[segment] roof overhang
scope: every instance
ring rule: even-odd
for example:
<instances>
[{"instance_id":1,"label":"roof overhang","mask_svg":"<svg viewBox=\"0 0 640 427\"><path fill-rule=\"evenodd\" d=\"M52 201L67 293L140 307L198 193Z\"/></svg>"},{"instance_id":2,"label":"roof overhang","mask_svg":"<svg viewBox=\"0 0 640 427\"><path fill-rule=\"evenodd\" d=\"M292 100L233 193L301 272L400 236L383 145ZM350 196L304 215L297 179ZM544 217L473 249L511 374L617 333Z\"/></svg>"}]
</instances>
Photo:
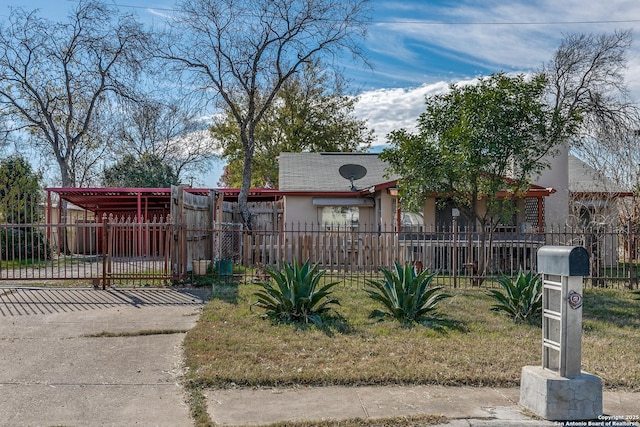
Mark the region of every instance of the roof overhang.
<instances>
[{"instance_id":1,"label":"roof overhang","mask_svg":"<svg viewBox=\"0 0 640 427\"><path fill-rule=\"evenodd\" d=\"M547 197L556 192L557 190L553 188L549 187L548 188L536 185L531 185L527 191L522 194L517 196L517 198L538 198ZM497 195L498 198L508 198L513 197L513 192L504 190L498 192Z\"/></svg>"},{"instance_id":2,"label":"roof overhang","mask_svg":"<svg viewBox=\"0 0 640 427\"><path fill-rule=\"evenodd\" d=\"M594 191L570 191L569 193L570 197L576 198L591 199L605 199L622 198L633 197L635 193L631 192L622 191L618 192Z\"/></svg>"},{"instance_id":3,"label":"roof overhang","mask_svg":"<svg viewBox=\"0 0 640 427\"><path fill-rule=\"evenodd\" d=\"M374 207L374 200L371 198L351 197L353 198L340 197L330 197L328 198L313 198L312 201L313 205L321 207L324 206L334 206L357 207Z\"/></svg>"},{"instance_id":4,"label":"roof overhang","mask_svg":"<svg viewBox=\"0 0 640 427\"><path fill-rule=\"evenodd\" d=\"M48 196L52 193L56 193L61 199L95 214L107 214L128 215L140 217L165 216L171 212L171 188L92 188L52 187L46 189ZM239 189L217 189L184 187L185 191L193 194L208 196L213 192L222 196L223 200L233 202L238 201ZM274 189L258 188L249 190L248 202L278 200L282 198L281 191Z\"/></svg>"},{"instance_id":5,"label":"roof overhang","mask_svg":"<svg viewBox=\"0 0 640 427\"><path fill-rule=\"evenodd\" d=\"M542 187L542 186L532 184L526 192L518 197L525 198L532 198L547 197L556 192L557 190L553 188ZM399 195L397 187L397 180L392 180L361 191L362 194L368 193L372 193L383 190L387 190L387 193L395 197ZM497 197L504 198L512 197L513 193L505 190L497 192ZM438 197L438 194L434 193L430 197Z\"/></svg>"}]
</instances>

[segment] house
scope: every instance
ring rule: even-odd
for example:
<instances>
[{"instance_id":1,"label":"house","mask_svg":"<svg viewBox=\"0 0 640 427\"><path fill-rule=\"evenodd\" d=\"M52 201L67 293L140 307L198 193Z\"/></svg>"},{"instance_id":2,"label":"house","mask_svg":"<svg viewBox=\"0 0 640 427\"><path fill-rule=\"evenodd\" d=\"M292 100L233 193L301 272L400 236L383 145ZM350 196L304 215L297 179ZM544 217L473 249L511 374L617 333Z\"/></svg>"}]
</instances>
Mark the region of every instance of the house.
<instances>
[{"instance_id":1,"label":"house","mask_svg":"<svg viewBox=\"0 0 640 427\"><path fill-rule=\"evenodd\" d=\"M279 188L284 200L284 214L283 223L288 224L321 224L327 227L347 227L351 229L370 229L380 224L393 224L395 216L396 198L395 184L397 177L385 177L386 164L375 154L363 153L281 153L279 160Z\"/></svg>"},{"instance_id":2,"label":"house","mask_svg":"<svg viewBox=\"0 0 640 427\"><path fill-rule=\"evenodd\" d=\"M279 188L284 200L284 224L320 224L325 228L340 227L362 231L380 228L399 229L403 226L450 226L453 217L451 205L437 204L435 198L427 199L422 212L415 213L403 212L398 199L397 182L400 177L387 174L386 165L376 153L281 153L279 160ZM523 198L517 202L520 206L519 212L510 224L503 224L514 231L540 229L544 222L544 198L553 193L554 189L533 185Z\"/></svg>"},{"instance_id":3,"label":"house","mask_svg":"<svg viewBox=\"0 0 640 427\"><path fill-rule=\"evenodd\" d=\"M399 177L387 174L387 165L376 153L281 153L279 160L279 190L283 199L283 222L286 228L293 230L320 226L320 230L329 231L326 239L345 238L345 242L329 241L329 248L342 248L342 252L333 258L348 258L358 268L370 268L383 259L382 265L390 265L391 260L410 261L432 270L456 272L464 268L472 275L478 274L478 265L483 265L491 271L504 271L517 265L523 268L531 268L533 256L543 237L544 221L544 199L555 191L551 188L532 185L523 197L517 200L518 212L508 223L500 224L499 232L488 247L460 216L454 228L455 206L435 197L427 198L421 212L403 212L397 189ZM324 254L325 237L316 236L316 240L304 246L312 251L317 247ZM489 247L488 262L477 264L477 260L484 259ZM291 235L291 240L297 240L298 236ZM511 196L505 192L504 198Z\"/></svg>"},{"instance_id":4,"label":"house","mask_svg":"<svg viewBox=\"0 0 640 427\"><path fill-rule=\"evenodd\" d=\"M64 222L67 229L82 231L81 236L96 233L81 242L95 253L103 252L107 241L112 254L157 257L162 247L181 246L182 266L175 271L188 271L191 259L233 259L246 265L259 265L293 257L313 259L330 269L372 270L381 266L390 266L396 260L418 262L426 268L456 274L473 267L478 259L491 273L533 268L537 247L546 243L548 216L568 215L568 204L564 204L564 212L550 209L549 199L556 195L553 188L534 184L517 202L519 209L512 219L502 224L490 242L479 239L478 233L465 227L462 217L458 219L459 230L451 227L455 213L452 205L432 197L428 198L420 212L404 212L396 190L400 177L387 174L387 164L375 153L281 153L280 158L280 189L251 189L252 213L266 221L256 221L253 233L245 235L232 218L234 201L238 198L238 189L199 189L183 188L182 197L167 189L149 189L49 188L47 206L52 206L51 194L93 213ZM583 217L594 217L595 208L614 207L611 199L595 200L596 195L611 195L591 181L597 174L572 158L563 169L568 181L557 183L567 188L566 198L571 197ZM615 243L594 233L571 235L572 244L580 244L589 248L598 265L605 266L615 262L615 255L606 255L604 251ZM155 218L170 219L171 223L188 224L183 238L153 224L135 224ZM100 228L102 217L110 215L127 218L125 222ZM124 231L108 241L103 239L103 231L117 228ZM216 224L219 239L207 239L206 235L212 224ZM50 210L46 216L51 222L53 214Z\"/></svg>"},{"instance_id":5,"label":"house","mask_svg":"<svg viewBox=\"0 0 640 427\"><path fill-rule=\"evenodd\" d=\"M592 270L596 271L600 268L605 268L617 265L619 257L621 243L615 234L611 233L617 226L621 212L621 208L626 198L631 198L633 193L623 188L575 156L568 155L568 171L569 207L568 225L579 232L573 244L584 246L590 254L591 266Z\"/></svg>"},{"instance_id":6,"label":"house","mask_svg":"<svg viewBox=\"0 0 640 427\"><path fill-rule=\"evenodd\" d=\"M633 196L633 192L621 187L598 171L573 155L568 155L569 224L573 226L590 227L606 225L617 225L620 212L620 205L624 199Z\"/></svg>"}]
</instances>

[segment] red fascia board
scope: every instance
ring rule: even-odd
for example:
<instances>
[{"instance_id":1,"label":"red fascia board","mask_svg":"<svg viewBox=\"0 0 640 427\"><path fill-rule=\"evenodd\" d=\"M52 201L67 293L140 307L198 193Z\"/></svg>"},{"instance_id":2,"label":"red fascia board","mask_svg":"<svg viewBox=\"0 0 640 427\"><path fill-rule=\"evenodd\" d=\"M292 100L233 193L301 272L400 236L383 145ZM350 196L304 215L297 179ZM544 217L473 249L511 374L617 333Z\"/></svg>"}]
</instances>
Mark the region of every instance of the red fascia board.
<instances>
[{"instance_id":1,"label":"red fascia board","mask_svg":"<svg viewBox=\"0 0 640 427\"><path fill-rule=\"evenodd\" d=\"M84 194L105 194L109 193L114 194L153 193L161 193L159 194L171 193L171 188L144 188L112 187L114 188L106 187L49 187L45 190L63 194L71 194L75 193Z\"/></svg>"},{"instance_id":2,"label":"red fascia board","mask_svg":"<svg viewBox=\"0 0 640 427\"><path fill-rule=\"evenodd\" d=\"M525 192L523 196L518 196L518 198L532 198L547 197L556 192L558 190L551 188L544 188L541 187L537 188L531 188ZM500 191L495 194L499 198L508 198L513 196L513 193L508 191Z\"/></svg>"},{"instance_id":3,"label":"red fascia board","mask_svg":"<svg viewBox=\"0 0 640 427\"><path fill-rule=\"evenodd\" d=\"M135 187L131 188L125 187L116 187L112 188L104 187L93 188L89 187L88 188L62 187L50 187L45 189L45 190L67 195L74 194L90 195L99 194L127 195L148 194L160 195L171 194L171 188L155 188ZM186 187L185 190L190 193L201 194L209 194L210 191L221 191L215 189Z\"/></svg>"},{"instance_id":4,"label":"red fascia board","mask_svg":"<svg viewBox=\"0 0 640 427\"><path fill-rule=\"evenodd\" d=\"M128 211L137 212L139 205L139 199L144 200L144 205L146 210L160 210L167 209L170 201L171 188L72 188L68 187L60 188L50 187L52 188L46 188L47 192L54 192L58 194L60 198L83 208L94 212L98 210L103 211Z\"/></svg>"}]
</instances>

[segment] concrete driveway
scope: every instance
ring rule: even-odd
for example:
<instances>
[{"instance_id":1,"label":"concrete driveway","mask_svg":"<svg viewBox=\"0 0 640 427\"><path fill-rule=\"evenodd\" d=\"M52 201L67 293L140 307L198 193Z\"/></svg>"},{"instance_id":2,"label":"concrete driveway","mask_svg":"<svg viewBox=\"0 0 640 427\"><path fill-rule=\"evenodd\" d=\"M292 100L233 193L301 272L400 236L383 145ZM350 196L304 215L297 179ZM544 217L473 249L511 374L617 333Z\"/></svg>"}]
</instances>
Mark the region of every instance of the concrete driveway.
<instances>
[{"instance_id":1,"label":"concrete driveway","mask_svg":"<svg viewBox=\"0 0 640 427\"><path fill-rule=\"evenodd\" d=\"M192 422L179 377L183 374L182 347L185 331L194 326L207 296L204 292L167 289L110 289L106 290L57 288L12 288L0 287L0 396L0 426L192 426ZM121 336L93 336L102 332Z\"/></svg>"}]
</instances>

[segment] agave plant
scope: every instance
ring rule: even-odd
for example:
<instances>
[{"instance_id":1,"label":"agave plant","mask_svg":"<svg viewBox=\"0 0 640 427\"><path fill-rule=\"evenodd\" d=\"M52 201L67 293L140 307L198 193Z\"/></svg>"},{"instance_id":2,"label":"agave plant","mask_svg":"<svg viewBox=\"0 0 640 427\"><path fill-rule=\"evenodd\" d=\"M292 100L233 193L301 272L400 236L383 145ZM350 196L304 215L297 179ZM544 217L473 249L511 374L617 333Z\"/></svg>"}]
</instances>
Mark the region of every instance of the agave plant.
<instances>
[{"instance_id":1,"label":"agave plant","mask_svg":"<svg viewBox=\"0 0 640 427\"><path fill-rule=\"evenodd\" d=\"M539 316L542 310L542 281L540 276L530 271L527 273L520 271L514 281L506 276L502 276L498 281L503 290L489 290L489 295L497 302L492 307L492 311L501 311L506 313L516 322L520 322L529 321Z\"/></svg>"},{"instance_id":2,"label":"agave plant","mask_svg":"<svg viewBox=\"0 0 640 427\"><path fill-rule=\"evenodd\" d=\"M281 262L281 271L271 266L265 269L271 280L259 284L263 288L254 294L259 299L253 305L264 308L268 316L281 320L305 323L322 324L322 315L332 308L331 305L341 305L336 298L330 298L331 288L340 282L332 282L321 286L320 282L325 272L319 270L317 265L310 266L308 260L301 266L295 258L291 264Z\"/></svg>"},{"instance_id":3,"label":"agave plant","mask_svg":"<svg viewBox=\"0 0 640 427\"><path fill-rule=\"evenodd\" d=\"M417 274L411 264L407 263L403 266L396 262L394 270L383 268L381 273L385 276L383 281L367 280L368 284L372 289L365 289L369 297L383 305L384 309L377 309L371 312L370 318L379 318L390 317L396 319L406 326L410 326L415 322L420 322L434 316L439 302L452 296L442 292L442 286L429 286L436 274L430 274L427 269Z\"/></svg>"}]
</instances>

